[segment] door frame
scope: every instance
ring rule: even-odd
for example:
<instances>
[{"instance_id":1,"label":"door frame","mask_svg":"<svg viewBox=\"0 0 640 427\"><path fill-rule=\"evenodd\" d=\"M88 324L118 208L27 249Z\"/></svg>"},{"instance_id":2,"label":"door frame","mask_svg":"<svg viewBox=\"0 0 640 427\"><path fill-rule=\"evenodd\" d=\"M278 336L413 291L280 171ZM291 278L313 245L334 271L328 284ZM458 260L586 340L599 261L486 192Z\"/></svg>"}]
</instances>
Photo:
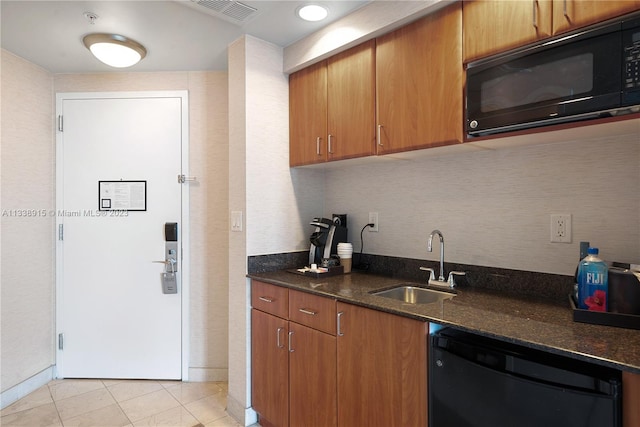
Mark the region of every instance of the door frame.
<instances>
[{"instance_id":1,"label":"door frame","mask_svg":"<svg viewBox=\"0 0 640 427\"><path fill-rule=\"evenodd\" d=\"M63 298L63 242L59 238L59 232L62 218L56 213L63 209L63 182L64 160L62 142L63 134L60 130L63 101L68 100L74 100L138 98L181 98L181 174L189 177L189 103L187 90L176 91L94 92L64 92L56 93L55 129L56 153L56 160L55 167L56 171L55 186L56 197L55 222L55 264L56 268L55 279L55 334L53 338L55 347L55 355L54 378L64 378L64 363L63 352L60 348L59 341L60 334L64 333L64 322L62 318ZM182 185L181 194L181 226L180 233L181 246L180 251L182 255L181 266L181 376L182 381L189 381L189 308L190 272L189 263L190 259L189 194L189 181L179 184L176 175L176 185Z\"/></svg>"}]
</instances>

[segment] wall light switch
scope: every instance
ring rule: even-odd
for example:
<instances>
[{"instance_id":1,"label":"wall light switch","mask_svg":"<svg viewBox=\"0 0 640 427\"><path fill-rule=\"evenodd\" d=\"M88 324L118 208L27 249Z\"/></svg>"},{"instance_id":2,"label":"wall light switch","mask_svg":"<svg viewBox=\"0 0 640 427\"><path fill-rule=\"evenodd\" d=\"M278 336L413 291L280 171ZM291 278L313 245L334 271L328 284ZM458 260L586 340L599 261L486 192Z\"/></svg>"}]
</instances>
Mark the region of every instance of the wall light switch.
<instances>
[{"instance_id":1,"label":"wall light switch","mask_svg":"<svg viewBox=\"0 0 640 427\"><path fill-rule=\"evenodd\" d=\"M241 211L232 211L231 214L231 231L236 232L241 232L243 229L243 212Z\"/></svg>"}]
</instances>

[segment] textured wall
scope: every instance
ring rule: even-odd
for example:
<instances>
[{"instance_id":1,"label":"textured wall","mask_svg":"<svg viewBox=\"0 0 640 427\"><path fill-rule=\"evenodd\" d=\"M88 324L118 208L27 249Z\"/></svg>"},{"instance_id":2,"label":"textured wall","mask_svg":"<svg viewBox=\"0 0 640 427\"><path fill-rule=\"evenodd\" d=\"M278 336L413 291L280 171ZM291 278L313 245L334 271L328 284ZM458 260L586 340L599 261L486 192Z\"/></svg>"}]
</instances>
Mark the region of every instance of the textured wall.
<instances>
[{"instance_id":1,"label":"textured wall","mask_svg":"<svg viewBox=\"0 0 640 427\"><path fill-rule=\"evenodd\" d=\"M3 392L51 366L54 362L54 229L55 217L48 212L55 208L54 187L53 100L52 77L48 72L2 49L1 104L2 123L1 128L1 265L1 384ZM23 217L13 216L25 210L37 210L38 216Z\"/></svg>"},{"instance_id":2,"label":"textured wall","mask_svg":"<svg viewBox=\"0 0 640 427\"><path fill-rule=\"evenodd\" d=\"M296 251L305 247L310 229L308 223L312 216L322 214L323 171L312 170L290 170L288 166L288 78L282 71L282 48L246 35L229 46L230 154L229 176L230 186L230 210L242 210L245 215L244 232L230 232L229 294L229 347L229 387L228 410L235 417L251 424L250 398L250 292L245 276L248 255Z\"/></svg>"},{"instance_id":3,"label":"textured wall","mask_svg":"<svg viewBox=\"0 0 640 427\"><path fill-rule=\"evenodd\" d=\"M190 284L190 349L189 376L191 380L223 380L227 379L228 331L228 285L227 267L228 263L228 123L227 72L177 72L173 73L130 73L64 74L55 76L55 92L66 92L189 90L190 175L197 177L197 182L190 185L191 267Z\"/></svg>"},{"instance_id":4,"label":"textured wall","mask_svg":"<svg viewBox=\"0 0 640 427\"><path fill-rule=\"evenodd\" d=\"M572 275L579 257L579 241L588 241L599 248L604 259L626 262L640 262L640 127L636 126L635 132L623 137L586 139L551 144L487 150L413 160L394 160L327 171L326 180L326 212L344 211L350 215L350 237L356 251L360 249L359 230L366 224L370 210L379 212L379 233L364 231L365 253L433 260L439 259L438 247L431 254L426 251L427 236L434 229L440 229L445 237L445 260L449 262ZM550 213L572 213L573 240L570 244L550 243Z\"/></svg>"}]
</instances>

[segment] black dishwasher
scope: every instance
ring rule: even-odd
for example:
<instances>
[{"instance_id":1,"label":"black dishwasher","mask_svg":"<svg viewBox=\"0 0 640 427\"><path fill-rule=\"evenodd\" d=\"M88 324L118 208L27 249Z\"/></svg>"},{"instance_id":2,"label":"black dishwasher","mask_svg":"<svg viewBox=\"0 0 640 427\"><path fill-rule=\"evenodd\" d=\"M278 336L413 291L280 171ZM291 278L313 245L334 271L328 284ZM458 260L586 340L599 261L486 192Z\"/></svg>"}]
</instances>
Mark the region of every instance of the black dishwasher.
<instances>
[{"instance_id":1,"label":"black dishwasher","mask_svg":"<svg viewBox=\"0 0 640 427\"><path fill-rule=\"evenodd\" d=\"M429 369L429 427L622 427L621 395L622 389L620 371L541 351L464 332L450 328L446 328L434 333L430 338Z\"/></svg>"}]
</instances>

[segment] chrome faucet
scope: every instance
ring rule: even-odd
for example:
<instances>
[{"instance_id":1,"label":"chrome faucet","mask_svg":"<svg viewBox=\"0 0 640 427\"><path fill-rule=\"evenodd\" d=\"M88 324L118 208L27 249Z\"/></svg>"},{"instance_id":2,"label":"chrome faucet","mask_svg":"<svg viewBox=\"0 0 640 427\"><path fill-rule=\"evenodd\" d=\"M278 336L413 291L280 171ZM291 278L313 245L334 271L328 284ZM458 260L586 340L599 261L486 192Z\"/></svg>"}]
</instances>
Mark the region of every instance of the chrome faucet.
<instances>
[{"instance_id":1,"label":"chrome faucet","mask_svg":"<svg viewBox=\"0 0 640 427\"><path fill-rule=\"evenodd\" d=\"M454 278L455 275L461 276L466 274L465 272L455 271L450 272L447 280L445 280L444 273L444 238L442 232L436 229L432 231L428 239L427 246L427 251L432 253L432 243L434 235L438 236L440 240L440 270L438 279L436 281L435 276L434 269L426 267L420 267L421 270L430 271L430 277L427 284L431 285L453 289L456 285Z\"/></svg>"},{"instance_id":2,"label":"chrome faucet","mask_svg":"<svg viewBox=\"0 0 640 427\"><path fill-rule=\"evenodd\" d=\"M428 239L427 246L427 251L432 253L432 242L434 235L439 236L440 242L440 271L438 281L445 282L444 273L444 239L443 234L437 229L432 231Z\"/></svg>"}]
</instances>

